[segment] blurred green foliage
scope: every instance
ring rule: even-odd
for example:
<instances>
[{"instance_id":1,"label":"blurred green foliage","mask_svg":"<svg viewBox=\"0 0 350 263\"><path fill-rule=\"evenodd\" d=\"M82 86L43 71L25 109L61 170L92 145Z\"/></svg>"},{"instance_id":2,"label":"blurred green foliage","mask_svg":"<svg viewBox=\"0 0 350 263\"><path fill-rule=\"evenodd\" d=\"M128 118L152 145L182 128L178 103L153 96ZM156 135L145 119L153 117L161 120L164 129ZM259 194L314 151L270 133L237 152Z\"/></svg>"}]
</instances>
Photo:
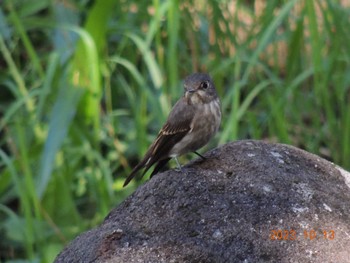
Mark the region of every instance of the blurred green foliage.
<instances>
[{"instance_id":1,"label":"blurred green foliage","mask_svg":"<svg viewBox=\"0 0 350 263\"><path fill-rule=\"evenodd\" d=\"M165 120L172 104L182 95L181 80L187 75L196 71L205 71L212 75L222 101L223 119L220 133L207 149L216 145L239 139L253 138L291 144L322 156L349 169L350 147L350 8L346 1L322 0L262 1L176 0L130 1L124 0L68 1L4 0L0 7L0 148L0 261L51 262L60 250L79 233L100 223L110 210L128 196L141 181L135 181L126 189L122 188L123 179L142 156ZM187 161L190 156L185 156L182 161Z\"/></svg>"}]
</instances>

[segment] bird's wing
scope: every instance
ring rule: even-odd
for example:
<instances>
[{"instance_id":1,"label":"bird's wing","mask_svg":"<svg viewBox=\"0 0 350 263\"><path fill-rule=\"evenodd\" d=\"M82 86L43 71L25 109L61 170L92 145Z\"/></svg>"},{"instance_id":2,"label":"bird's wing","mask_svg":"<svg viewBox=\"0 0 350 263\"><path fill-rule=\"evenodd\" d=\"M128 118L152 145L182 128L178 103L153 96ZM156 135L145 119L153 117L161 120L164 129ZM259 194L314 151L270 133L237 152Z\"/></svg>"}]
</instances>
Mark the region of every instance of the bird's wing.
<instances>
[{"instance_id":1,"label":"bird's wing","mask_svg":"<svg viewBox=\"0 0 350 263\"><path fill-rule=\"evenodd\" d=\"M169 157L168 155L174 145L178 143L191 129L191 124L195 114L195 112L190 104L189 106L183 97L175 105L170 113L167 121L160 131L157 137L148 150L144 157L137 166L136 165L130 174L125 181L124 186L126 186L133 178L139 170L145 167L143 174L145 174L147 171L153 164ZM157 166L157 171L162 167ZM166 164L166 162L162 162L162 166Z\"/></svg>"}]
</instances>

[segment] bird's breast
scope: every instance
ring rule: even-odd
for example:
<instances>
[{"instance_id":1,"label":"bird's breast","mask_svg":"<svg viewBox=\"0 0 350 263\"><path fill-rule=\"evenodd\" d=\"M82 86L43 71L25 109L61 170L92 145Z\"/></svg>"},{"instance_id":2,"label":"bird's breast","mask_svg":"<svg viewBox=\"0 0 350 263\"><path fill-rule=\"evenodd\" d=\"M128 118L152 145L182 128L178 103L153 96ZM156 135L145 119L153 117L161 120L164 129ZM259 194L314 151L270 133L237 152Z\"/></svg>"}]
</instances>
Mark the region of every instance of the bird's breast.
<instances>
[{"instance_id":1,"label":"bird's breast","mask_svg":"<svg viewBox=\"0 0 350 263\"><path fill-rule=\"evenodd\" d=\"M197 105L197 108L195 116L191 124L191 132L195 134L201 135L205 137L210 137L209 139L218 131L221 121L221 116L220 103L218 99L217 99L205 104Z\"/></svg>"}]
</instances>

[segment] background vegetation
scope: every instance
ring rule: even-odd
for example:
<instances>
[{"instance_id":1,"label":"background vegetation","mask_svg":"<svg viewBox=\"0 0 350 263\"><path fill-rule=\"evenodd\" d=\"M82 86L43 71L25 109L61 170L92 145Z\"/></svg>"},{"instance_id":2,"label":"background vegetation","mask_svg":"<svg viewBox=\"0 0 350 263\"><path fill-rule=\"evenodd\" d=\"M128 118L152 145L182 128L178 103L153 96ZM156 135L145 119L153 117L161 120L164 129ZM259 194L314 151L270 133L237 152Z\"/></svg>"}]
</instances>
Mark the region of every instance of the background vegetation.
<instances>
[{"instance_id":1,"label":"background vegetation","mask_svg":"<svg viewBox=\"0 0 350 263\"><path fill-rule=\"evenodd\" d=\"M0 135L0 261L51 262L62 248L79 233L100 223L110 210L134 191L140 180L123 189L123 180L144 153L166 118L171 106L182 94L181 79L194 71L206 71L212 75L222 101L223 121L220 133L209 147L240 139L262 139L294 145L324 157L348 169L350 165L350 11L349 1L319 0L262 1L188 0L141 1L115 0L64 0L3 0L0 7ZM184 162L193 156L184 156Z\"/></svg>"}]
</instances>

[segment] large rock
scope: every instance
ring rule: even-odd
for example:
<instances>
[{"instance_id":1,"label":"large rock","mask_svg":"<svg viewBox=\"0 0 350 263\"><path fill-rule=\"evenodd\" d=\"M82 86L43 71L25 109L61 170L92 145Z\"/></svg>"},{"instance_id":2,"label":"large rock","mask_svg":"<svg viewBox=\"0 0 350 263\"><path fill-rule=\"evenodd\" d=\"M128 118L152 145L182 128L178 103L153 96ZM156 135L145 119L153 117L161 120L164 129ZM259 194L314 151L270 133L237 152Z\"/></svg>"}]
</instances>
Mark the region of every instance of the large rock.
<instances>
[{"instance_id":1,"label":"large rock","mask_svg":"<svg viewBox=\"0 0 350 263\"><path fill-rule=\"evenodd\" d=\"M156 175L111 212L100 226L79 236L59 254L55 262L300 262L350 262L350 174L333 164L317 156L290 146L256 141L236 141L222 146L207 153L205 162L198 159L183 167L185 174L172 170Z\"/></svg>"}]
</instances>

